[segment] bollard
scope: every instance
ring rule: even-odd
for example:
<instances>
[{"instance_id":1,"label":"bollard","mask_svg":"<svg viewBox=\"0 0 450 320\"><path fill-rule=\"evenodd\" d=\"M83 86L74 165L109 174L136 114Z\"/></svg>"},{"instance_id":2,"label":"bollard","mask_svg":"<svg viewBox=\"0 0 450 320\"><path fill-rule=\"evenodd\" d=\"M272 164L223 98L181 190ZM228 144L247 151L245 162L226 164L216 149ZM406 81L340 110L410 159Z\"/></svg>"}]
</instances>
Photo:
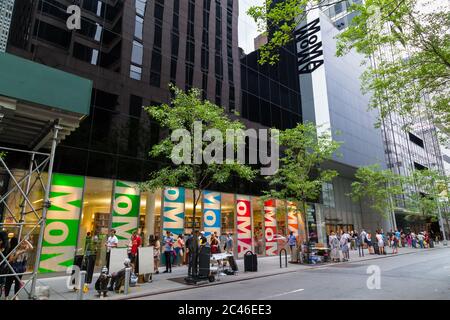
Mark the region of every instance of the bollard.
<instances>
[{"instance_id":1,"label":"bollard","mask_svg":"<svg viewBox=\"0 0 450 320\"><path fill-rule=\"evenodd\" d=\"M78 291L77 295L77 299L79 300L83 300L84 291L83 290L86 278L86 271L80 271L80 278Z\"/></svg>"},{"instance_id":2,"label":"bollard","mask_svg":"<svg viewBox=\"0 0 450 320\"><path fill-rule=\"evenodd\" d=\"M284 250L285 258L285 265L286 269L288 267L287 258L287 253L286 249L282 248L279 253L280 263L280 268L282 268L282 259L281 255Z\"/></svg>"},{"instance_id":3,"label":"bollard","mask_svg":"<svg viewBox=\"0 0 450 320\"><path fill-rule=\"evenodd\" d=\"M129 286L131 274L131 268L126 268L125 271L125 279L124 290L124 294L127 295L129 290Z\"/></svg>"}]
</instances>

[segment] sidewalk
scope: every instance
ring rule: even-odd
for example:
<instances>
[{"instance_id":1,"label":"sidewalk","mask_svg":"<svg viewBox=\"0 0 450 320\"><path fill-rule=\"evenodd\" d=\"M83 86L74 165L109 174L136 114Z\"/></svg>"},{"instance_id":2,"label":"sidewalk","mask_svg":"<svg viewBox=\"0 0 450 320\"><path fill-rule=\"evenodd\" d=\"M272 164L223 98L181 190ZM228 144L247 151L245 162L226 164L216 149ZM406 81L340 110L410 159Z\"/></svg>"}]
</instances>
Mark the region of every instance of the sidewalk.
<instances>
[{"instance_id":1,"label":"sidewalk","mask_svg":"<svg viewBox=\"0 0 450 320\"><path fill-rule=\"evenodd\" d=\"M201 286L219 285L226 283L271 276L304 270L329 266L332 263L320 264L298 264L288 263L287 269L284 265L284 255L282 258L283 268L280 268L279 256L272 257L258 257L258 272L243 272L244 268L243 258L237 261L239 271L236 275L230 276L221 276L219 280L211 283L207 282L203 282L199 285L188 285L183 283L182 279L187 276L187 266L174 267L171 273L162 273L153 275L153 281L149 283L138 283L136 287L130 287L128 295L120 294L109 292L109 297L104 299L117 300L134 298L182 290L187 290ZM77 293L67 287L68 276L60 276L62 277L40 278L37 282L37 286L50 286L50 300L73 300L77 299ZM356 263L375 259L388 258L396 255L390 254L392 248L387 248L387 255L369 255L366 249L364 257L359 257L358 252L354 250L350 251L350 261L340 263ZM428 250L434 250L445 249L441 243L432 249L399 248L399 252L397 255L411 254ZM93 281L89 286L89 291L83 297L84 300L90 300L99 299L94 288L95 281L98 277L98 274L94 274ZM21 299L26 299L25 292L20 295ZM160 273L165 269L161 266ZM178 282L173 280L177 278Z\"/></svg>"}]
</instances>

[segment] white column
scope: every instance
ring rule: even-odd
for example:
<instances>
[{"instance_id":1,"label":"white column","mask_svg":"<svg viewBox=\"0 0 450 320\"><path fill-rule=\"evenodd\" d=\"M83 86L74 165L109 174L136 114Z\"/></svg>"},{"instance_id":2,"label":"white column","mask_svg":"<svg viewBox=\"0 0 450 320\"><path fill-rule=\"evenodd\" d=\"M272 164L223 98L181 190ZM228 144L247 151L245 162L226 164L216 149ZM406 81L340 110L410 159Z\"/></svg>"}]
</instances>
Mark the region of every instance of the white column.
<instances>
[{"instance_id":1,"label":"white column","mask_svg":"<svg viewBox=\"0 0 450 320\"><path fill-rule=\"evenodd\" d=\"M156 198L155 193L147 192L146 194L146 198L145 219L145 224L144 233L146 237L144 244L148 242L148 238L150 234L154 234L155 216L155 206Z\"/></svg>"}]
</instances>

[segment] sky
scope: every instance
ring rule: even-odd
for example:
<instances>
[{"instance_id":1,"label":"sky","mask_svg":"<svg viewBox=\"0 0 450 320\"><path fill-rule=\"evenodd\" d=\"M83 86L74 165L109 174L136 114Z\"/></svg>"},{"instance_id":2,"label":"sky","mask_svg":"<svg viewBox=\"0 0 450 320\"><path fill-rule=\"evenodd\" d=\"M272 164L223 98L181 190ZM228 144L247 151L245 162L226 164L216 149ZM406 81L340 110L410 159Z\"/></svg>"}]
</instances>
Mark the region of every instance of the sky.
<instances>
[{"instance_id":1,"label":"sky","mask_svg":"<svg viewBox=\"0 0 450 320\"><path fill-rule=\"evenodd\" d=\"M239 47L243 48L245 53L249 53L254 51L254 40L258 35L257 28L256 24L253 19L246 14L247 10L252 6L257 5L262 5L264 1L262 0L239 0L239 20L238 29Z\"/></svg>"}]
</instances>

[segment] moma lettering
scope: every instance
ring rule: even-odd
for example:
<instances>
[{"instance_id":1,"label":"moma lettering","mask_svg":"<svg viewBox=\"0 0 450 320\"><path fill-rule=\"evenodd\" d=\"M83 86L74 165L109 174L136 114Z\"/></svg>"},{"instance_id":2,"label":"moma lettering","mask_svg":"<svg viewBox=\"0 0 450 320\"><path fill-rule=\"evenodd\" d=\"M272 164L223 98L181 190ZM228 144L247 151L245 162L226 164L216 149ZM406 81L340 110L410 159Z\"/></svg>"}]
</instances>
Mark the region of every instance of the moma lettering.
<instances>
[{"instance_id":1,"label":"moma lettering","mask_svg":"<svg viewBox=\"0 0 450 320\"><path fill-rule=\"evenodd\" d=\"M238 256L241 257L245 254L245 252L252 249L251 223L251 219L250 202L249 198L245 197L237 198L236 210L237 208L237 232L238 252Z\"/></svg>"},{"instance_id":2,"label":"moma lettering","mask_svg":"<svg viewBox=\"0 0 450 320\"><path fill-rule=\"evenodd\" d=\"M185 205L185 192L184 188L164 188L163 223L163 235L167 230L176 235L184 233L184 227Z\"/></svg>"},{"instance_id":3,"label":"moma lettering","mask_svg":"<svg viewBox=\"0 0 450 320\"><path fill-rule=\"evenodd\" d=\"M137 230L140 204L140 194L136 187L136 185L130 182L120 181L115 181L114 198L112 216L112 228L116 230L116 235L119 241L118 247L126 247L128 244L132 233Z\"/></svg>"},{"instance_id":4,"label":"moma lettering","mask_svg":"<svg viewBox=\"0 0 450 320\"><path fill-rule=\"evenodd\" d=\"M203 191L203 225L205 234L208 238L212 233L216 232L220 237L221 223L221 194L217 192Z\"/></svg>"},{"instance_id":5,"label":"moma lettering","mask_svg":"<svg viewBox=\"0 0 450 320\"><path fill-rule=\"evenodd\" d=\"M274 237L276 233L276 226L277 228L275 216L276 212L275 204L275 200L269 200L264 202L265 221L264 226L265 231L266 255L277 255L277 243Z\"/></svg>"},{"instance_id":6,"label":"moma lettering","mask_svg":"<svg viewBox=\"0 0 450 320\"><path fill-rule=\"evenodd\" d=\"M324 62L323 58L322 41L319 41L320 29L320 19L318 18L295 31L295 35L297 51L298 69L299 74L306 74L311 73L321 66Z\"/></svg>"},{"instance_id":7,"label":"moma lettering","mask_svg":"<svg viewBox=\"0 0 450 320\"><path fill-rule=\"evenodd\" d=\"M82 204L83 190L85 181L84 177L59 174L53 174L51 185L50 199L51 205L48 210L42 247L42 252L39 270L40 273L65 271L67 267L72 266L77 244L77 240Z\"/></svg>"}]
</instances>

